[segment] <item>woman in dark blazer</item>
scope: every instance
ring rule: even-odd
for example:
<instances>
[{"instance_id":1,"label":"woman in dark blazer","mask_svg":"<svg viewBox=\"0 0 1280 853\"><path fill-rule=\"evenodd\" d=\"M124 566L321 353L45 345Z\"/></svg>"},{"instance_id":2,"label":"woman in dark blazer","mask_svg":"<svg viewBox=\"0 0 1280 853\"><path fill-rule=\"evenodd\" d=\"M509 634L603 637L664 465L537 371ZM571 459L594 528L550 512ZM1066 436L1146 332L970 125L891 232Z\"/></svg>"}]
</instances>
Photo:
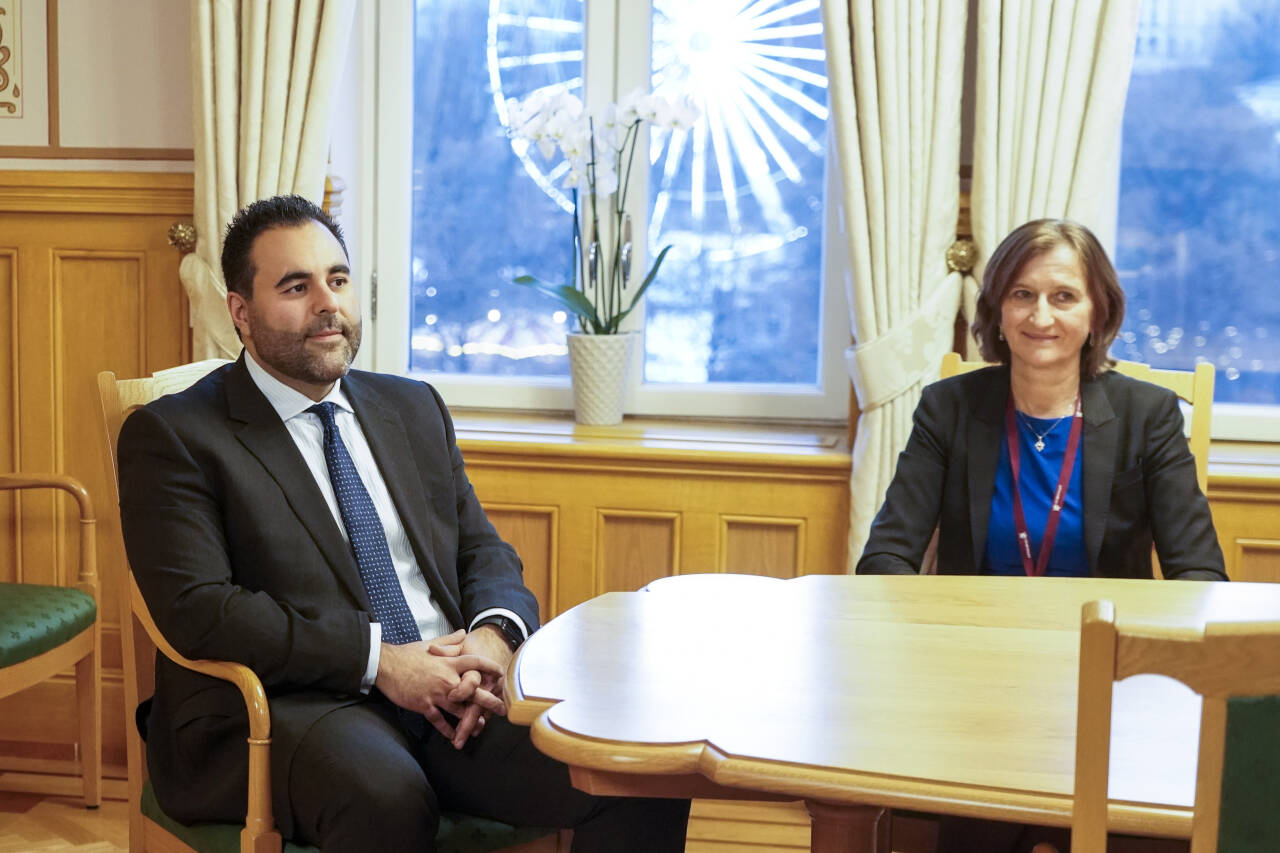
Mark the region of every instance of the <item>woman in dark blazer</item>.
<instances>
[{"instance_id":1,"label":"woman in dark blazer","mask_svg":"<svg viewBox=\"0 0 1280 853\"><path fill-rule=\"evenodd\" d=\"M1061 220L1036 220L1014 230L993 253L985 274L973 329L985 359L999 364L932 384L925 389L914 416L914 427L856 569L859 574L918 573L935 526L939 528L937 571L943 574L1036 574L1150 578L1153 541L1166 578L1226 580L1224 564L1206 499L1199 488L1176 397L1171 391L1112 372L1107 351L1123 321L1124 297L1111 264L1093 234L1081 225ZM1055 514L1053 496L1061 483L1064 499ZM1016 491L1011 473L1016 458L1021 471ZM1018 523L1015 490L1026 522ZM1052 540L1049 553L1041 555L1045 538ZM1046 529L1056 513L1056 530Z\"/></svg>"},{"instance_id":2,"label":"woman in dark blazer","mask_svg":"<svg viewBox=\"0 0 1280 853\"><path fill-rule=\"evenodd\" d=\"M1113 267L1094 235L1081 225L1061 220L1036 220L1014 230L993 253L985 273L973 328L984 359L998 364L926 386L914 416L914 426L856 569L859 574L919 572L935 527L939 530L938 573L1152 578L1152 543L1166 578L1227 580L1206 497L1199 489L1177 399L1171 391L1115 373L1107 352L1123 320L1124 298ZM948 817L941 824L937 853L1046 853L1067 844L1065 830Z\"/></svg>"}]
</instances>

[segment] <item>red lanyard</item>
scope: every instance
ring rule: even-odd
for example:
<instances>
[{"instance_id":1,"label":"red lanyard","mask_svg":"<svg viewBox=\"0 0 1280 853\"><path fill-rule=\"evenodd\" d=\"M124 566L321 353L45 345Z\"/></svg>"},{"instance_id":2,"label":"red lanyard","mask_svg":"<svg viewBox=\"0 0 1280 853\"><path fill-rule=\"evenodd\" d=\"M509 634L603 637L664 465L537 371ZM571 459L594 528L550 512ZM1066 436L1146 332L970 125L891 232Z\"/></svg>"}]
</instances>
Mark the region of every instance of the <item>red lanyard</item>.
<instances>
[{"instance_id":1,"label":"red lanyard","mask_svg":"<svg viewBox=\"0 0 1280 853\"><path fill-rule=\"evenodd\" d=\"M1033 564L1029 535L1019 490L1020 468L1020 443L1018 439L1013 396L1010 392L1006 414L1006 435L1013 478L1013 510L1019 552L1027 576L1039 577L1045 574L1055 538L1066 491L1069 486L1082 428L1081 401L1077 396L1064 458L1038 555Z\"/></svg>"}]
</instances>

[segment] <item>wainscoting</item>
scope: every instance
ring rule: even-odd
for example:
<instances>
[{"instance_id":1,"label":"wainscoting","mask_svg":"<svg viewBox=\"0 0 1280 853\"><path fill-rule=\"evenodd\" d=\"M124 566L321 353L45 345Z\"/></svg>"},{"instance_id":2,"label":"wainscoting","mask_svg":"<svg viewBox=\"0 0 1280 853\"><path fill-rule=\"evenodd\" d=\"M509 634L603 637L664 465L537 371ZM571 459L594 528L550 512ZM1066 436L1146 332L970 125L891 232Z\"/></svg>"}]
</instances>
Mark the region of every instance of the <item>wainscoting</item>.
<instances>
[{"instance_id":1,"label":"wainscoting","mask_svg":"<svg viewBox=\"0 0 1280 853\"><path fill-rule=\"evenodd\" d=\"M544 620L605 591L636 589L662 576L704 572L740 572L786 578L805 574L842 572L845 564L849 463L843 429L786 429L741 425L629 419L617 427L580 427L563 418L520 414L456 412L458 438L473 485L494 524L523 557L526 581L539 599Z\"/></svg>"},{"instance_id":2,"label":"wainscoting","mask_svg":"<svg viewBox=\"0 0 1280 853\"><path fill-rule=\"evenodd\" d=\"M0 325L5 330L0 352L0 466L9 471L58 471L82 479L93 498L98 519L98 566L102 583L104 758L108 777L124 776L124 720L117 592L124 565L107 464L102 457L95 376L100 369L111 369L124 376L139 376L188 360L187 305L177 274L179 254L166 243L166 232L175 220L189 221L192 204L191 175L150 173L0 172ZM76 738L74 684L70 673L0 702L0 787L57 791L69 780L21 774L70 771ZM74 513L53 493L41 492L0 498L0 580L53 583L75 575L76 531L68 524L60 536L49 525L74 520Z\"/></svg>"}]
</instances>

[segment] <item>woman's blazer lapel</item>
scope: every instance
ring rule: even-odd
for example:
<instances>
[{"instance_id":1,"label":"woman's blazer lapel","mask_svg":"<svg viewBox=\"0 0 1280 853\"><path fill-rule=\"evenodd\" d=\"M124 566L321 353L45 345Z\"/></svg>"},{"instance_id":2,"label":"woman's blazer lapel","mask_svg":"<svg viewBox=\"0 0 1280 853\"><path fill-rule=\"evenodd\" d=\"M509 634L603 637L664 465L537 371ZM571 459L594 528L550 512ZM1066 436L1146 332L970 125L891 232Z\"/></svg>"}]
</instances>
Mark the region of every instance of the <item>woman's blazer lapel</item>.
<instances>
[{"instance_id":1,"label":"woman's blazer lapel","mask_svg":"<svg viewBox=\"0 0 1280 853\"><path fill-rule=\"evenodd\" d=\"M1009 391L1009 369L1003 366L983 373L988 374L985 383L970 402L972 421L965 439L968 474L968 511L971 526L972 558L972 573L979 573L984 562L991 503L994 493L994 480L999 461L1000 445L1004 435L1004 417Z\"/></svg>"},{"instance_id":2,"label":"woman's blazer lapel","mask_svg":"<svg viewBox=\"0 0 1280 853\"><path fill-rule=\"evenodd\" d=\"M1085 549L1092 576L1099 576L1097 563L1110 510L1111 489L1115 470L1115 461L1119 421L1104 388L1104 383L1098 380L1089 380L1081 383L1081 395L1084 421L1083 442L1083 505Z\"/></svg>"}]
</instances>

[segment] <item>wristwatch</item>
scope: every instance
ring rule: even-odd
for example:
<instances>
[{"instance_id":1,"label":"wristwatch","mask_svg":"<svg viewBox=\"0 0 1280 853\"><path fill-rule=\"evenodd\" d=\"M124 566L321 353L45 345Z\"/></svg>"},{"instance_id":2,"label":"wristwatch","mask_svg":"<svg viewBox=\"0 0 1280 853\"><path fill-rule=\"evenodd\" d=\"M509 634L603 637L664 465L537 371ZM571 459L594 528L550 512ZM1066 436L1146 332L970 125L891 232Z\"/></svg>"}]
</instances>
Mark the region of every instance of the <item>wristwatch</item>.
<instances>
[{"instance_id":1,"label":"wristwatch","mask_svg":"<svg viewBox=\"0 0 1280 853\"><path fill-rule=\"evenodd\" d=\"M514 620L506 616L495 614L484 617L474 625L472 629L488 624L494 625L499 629L512 651L518 648L524 640L524 635L519 626Z\"/></svg>"}]
</instances>

